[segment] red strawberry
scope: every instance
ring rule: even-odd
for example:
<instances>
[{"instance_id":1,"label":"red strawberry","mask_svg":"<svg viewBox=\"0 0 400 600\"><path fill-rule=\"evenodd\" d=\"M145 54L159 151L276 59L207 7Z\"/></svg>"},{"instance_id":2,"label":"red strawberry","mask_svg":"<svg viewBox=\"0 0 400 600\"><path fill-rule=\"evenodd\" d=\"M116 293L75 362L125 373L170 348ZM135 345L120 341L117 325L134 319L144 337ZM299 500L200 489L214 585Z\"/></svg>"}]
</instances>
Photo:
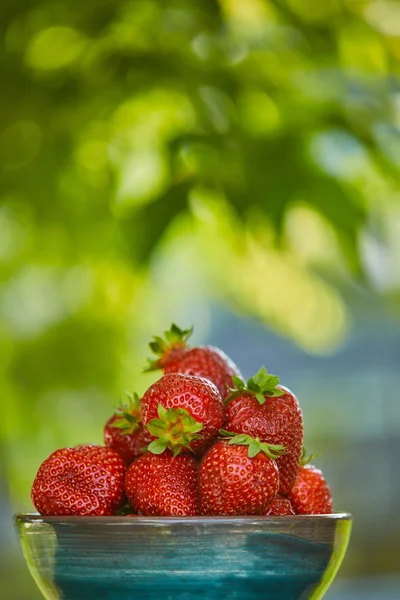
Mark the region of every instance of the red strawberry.
<instances>
[{"instance_id":1,"label":"red strawberry","mask_svg":"<svg viewBox=\"0 0 400 600\"><path fill-rule=\"evenodd\" d=\"M276 516L295 515L293 508L289 499L278 494L263 514L270 516Z\"/></svg>"},{"instance_id":2,"label":"red strawberry","mask_svg":"<svg viewBox=\"0 0 400 600\"><path fill-rule=\"evenodd\" d=\"M234 436L228 441L224 440L220 441L213 446L202 459L199 469L199 478L198 482L200 499L201 513L207 515L250 515L263 513L271 503L277 494L279 485L279 475L276 463L272 458L277 456L268 445L246 435L236 435L221 431L223 433Z\"/></svg>"},{"instance_id":3,"label":"red strawberry","mask_svg":"<svg viewBox=\"0 0 400 600\"><path fill-rule=\"evenodd\" d=\"M253 437L259 437L261 441L271 444L282 445L285 449L285 454L277 459L280 477L280 485L279 494L288 495L294 483L302 452L303 434L302 413L295 395L283 386L278 386L280 378L268 374L263 367L255 376L249 379L246 386L240 378L234 378L235 388L225 401L226 405L226 417L225 428L236 433L245 433Z\"/></svg>"},{"instance_id":4,"label":"red strawberry","mask_svg":"<svg viewBox=\"0 0 400 600\"><path fill-rule=\"evenodd\" d=\"M106 446L112 448L119 453L127 465L128 465L136 458L143 454L151 440L149 434L141 422L141 413L139 397L135 394L131 395L127 393L128 399L128 403L120 407L117 411L107 422L104 428L104 442Z\"/></svg>"},{"instance_id":5,"label":"red strawberry","mask_svg":"<svg viewBox=\"0 0 400 600\"><path fill-rule=\"evenodd\" d=\"M167 450L157 456L149 451L132 463L127 472L125 483L125 492L131 507L135 511L147 516L193 516L198 514L197 473L197 465L195 460L192 456L181 454L175 457Z\"/></svg>"},{"instance_id":6,"label":"red strawberry","mask_svg":"<svg viewBox=\"0 0 400 600\"><path fill-rule=\"evenodd\" d=\"M331 492L327 483L321 470L309 464L299 467L295 482L290 494L289 498L296 514L329 514L333 512L333 505Z\"/></svg>"},{"instance_id":7,"label":"red strawberry","mask_svg":"<svg viewBox=\"0 0 400 600\"><path fill-rule=\"evenodd\" d=\"M221 350L212 346L188 347L186 343L194 328L183 330L172 323L171 329L165 332L165 338L155 336L150 345L151 350L161 358L154 361L149 360L148 371L163 369L164 373L179 373L207 378L215 384L223 399L228 394L228 389L233 383L233 376L241 376L237 367L229 357Z\"/></svg>"},{"instance_id":8,"label":"red strawberry","mask_svg":"<svg viewBox=\"0 0 400 600\"><path fill-rule=\"evenodd\" d=\"M98 446L85 445L74 448L63 448L52 453L41 465L34 481L31 492L32 501L39 513L43 515L67 515L94 516L112 515L122 503L123 495L125 468L123 460L114 450Z\"/></svg>"},{"instance_id":9,"label":"red strawberry","mask_svg":"<svg viewBox=\"0 0 400 600\"><path fill-rule=\"evenodd\" d=\"M168 446L176 456L184 448L194 450L206 444L216 435L223 424L225 412L221 397L216 387L208 379L175 373L165 375L150 387L145 393L142 399L142 421L147 428L155 441L150 444L149 449L154 453L162 453Z\"/></svg>"}]
</instances>

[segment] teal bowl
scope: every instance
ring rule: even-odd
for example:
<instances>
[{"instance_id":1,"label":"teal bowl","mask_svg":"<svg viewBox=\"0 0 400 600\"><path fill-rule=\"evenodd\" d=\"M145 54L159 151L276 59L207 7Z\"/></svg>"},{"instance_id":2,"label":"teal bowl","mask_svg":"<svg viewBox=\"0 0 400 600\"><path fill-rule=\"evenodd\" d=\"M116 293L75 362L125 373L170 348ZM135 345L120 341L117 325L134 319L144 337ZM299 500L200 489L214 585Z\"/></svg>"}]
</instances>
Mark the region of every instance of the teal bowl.
<instances>
[{"instance_id":1,"label":"teal bowl","mask_svg":"<svg viewBox=\"0 0 400 600\"><path fill-rule=\"evenodd\" d=\"M22 514L15 517L15 523L24 555L31 573L44 596L50 600L248 600L317 600L323 597L335 576L346 552L351 529L351 516L346 514L309 516L259 517L203 517L197 518L127 517L44 517L37 515Z\"/></svg>"}]
</instances>

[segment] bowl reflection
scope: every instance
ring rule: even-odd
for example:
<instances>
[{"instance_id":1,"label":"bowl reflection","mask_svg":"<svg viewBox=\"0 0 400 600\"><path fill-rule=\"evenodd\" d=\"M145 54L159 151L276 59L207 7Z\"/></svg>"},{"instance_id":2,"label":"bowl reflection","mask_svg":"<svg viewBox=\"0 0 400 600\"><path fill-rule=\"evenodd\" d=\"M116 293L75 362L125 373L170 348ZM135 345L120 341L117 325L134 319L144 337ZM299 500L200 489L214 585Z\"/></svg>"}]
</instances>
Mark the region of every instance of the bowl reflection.
<instances>
[{"instance_id":1,"label":"bowl reflection","mask_svg":"<svg viewBox=\"0 0 400 600\"><path fill-rule=\"evenodd\" d=\"M336 574L345 554L351 530L351 516L346 514L307 516L263 517L212 517L190 518L135 517L43 517L37 515L21 514L14 518L21 545L31 573L46 599L83 600L215 600L219 599L240 600L317 600L322 598Z\"/></svg>"}]
</instances>

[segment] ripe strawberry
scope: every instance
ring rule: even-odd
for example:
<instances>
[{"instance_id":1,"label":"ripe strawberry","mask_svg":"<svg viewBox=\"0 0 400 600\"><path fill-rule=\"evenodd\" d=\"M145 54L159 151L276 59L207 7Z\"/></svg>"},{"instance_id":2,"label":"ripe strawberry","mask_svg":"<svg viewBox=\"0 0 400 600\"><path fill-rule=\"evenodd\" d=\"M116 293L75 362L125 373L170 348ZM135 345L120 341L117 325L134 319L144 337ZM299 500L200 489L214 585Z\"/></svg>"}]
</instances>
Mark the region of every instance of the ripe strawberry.
<instances>
[{"instance_id":1,"label":"ripe strawberry","mask_svg":"<svg viewBox=\"0 0 400 600\"><path fill-rule=\"evenodd\" d=\"M229 357L221 350L212 346L188 347L186 343L194 328L183 330L173 323L170 330L165 332L165 338L155 336L149 345L152 351L161 357L154 361L150 360L146 371L163 369L164 373L179 373L207 378L215 384L224 400L233 382L233 376L241 376L237 367Z\"/></svg>"},{"instance_id":2,"label":"ripe strawberry","mask_svg":"<svg viewBox=\"0 0 400 600\"><path fill-rule=\"evenodd\" d=\"M141 422L141 413L139 397L135 394L131 395L127 393L128 399L128 403L120 407L116 412L106 423L104 429L104 442L106 446L115 449L124 460L127 466L136 458L143 454L151 440L149 434Z\"/></svg>"},{"instance_id":3,"label":"ripe strawberry","mask_svg":"<svg viewBox=\"0 0 400 600\"><path fill-rule=\"evenodd\" d=\"M197 473L197 465L195 459L191 456L182 454L175 457L168 449L161 454L157 455L149 451L132 463L127 472L125 483L125 492L133 511L149 516L194 516L198 514Z\"/></svg>"},{"instance_id":4,"label":"ripe strawberry","mask_svg":"<svg viewBox=\"0 0 400 600\"><path fill-rule=\"evenodd\" d=\"M263 514L270 516L276 516L295 515L293 508L289 499L278 494Z\"/></svg>"},{"instance_id":5,"label":"ripe strawberry","mask_svg":"<svg viewBox=\"0 0 400 600\"><path fill-rule=\"evenodd\" d=\"M286 388L279 385L279 378L269 374L262 367L257 374L248 380L247 385L239 378L234 378L235 387L225 401L226 405L226 417L225 428L236 433L245 433L253 437L259 437L261 441L271 444L282 445L285 449L285 454L277 459L280 477L280 483L279 494L288 495L294 483L302 452L303 434L302 413L295 395Z\"/></svg>"},{"instance_id":6,"label":"ripe strawberry","mask_svg":"<svg viewBox=\"0 0 400 600\"><path fill-rule=\"evenodd\" d=\"M306 464L299 467L294 485L289 496L289 498L296 514L329 514L333 512L333 505L331 492L322 472L314 466L310 464Z\"/></svg>"},{"instance_id":7,"label":"ripe strawberry","mask_svg":"<svg viewBox=\"0 0 400 600\"><path fill-rule=\"evenodd\" d=\"M142 420L154 440L148 448L154 453L162 453L168 446L176 456L184 448L194 450L206 444L216 435L223 424L225 411L220 394L214 384L204 378L176 373L164 375L144 393L142 400Z\"/></svg>"},{"instance_id":8,"label":"ripe strawberry","mask_svg":"<svg viewBox=\"0 0 400 600\"><path fill-rule=\"evenodd\" d=\"M125 472L125 466L123 460L114 450L98 446L83 445L75 448L63 448L52 453L41 465L34 481L31 492L32 501L39 513L43 515L64 515L97 516L112 515L122 503Z\"/></svg>"},{"instance_id":9,"label":"ripe strawberry","mask_svg":"<svg viewBox=\"0 0 400 600\"><path fill-rule=\"evenodd\" d=\"M277 446L272 447L246 435L237 435L221 430L223 434L233 436L229 441L225 440L220 441L213 446L202 459L199 469L199 478L198 483L199 489L201 513L207 515L250 515L263 513L275 498L279 487L279 475L277 466L274 459L280 450Z\"/></svg>"}]
</instances>

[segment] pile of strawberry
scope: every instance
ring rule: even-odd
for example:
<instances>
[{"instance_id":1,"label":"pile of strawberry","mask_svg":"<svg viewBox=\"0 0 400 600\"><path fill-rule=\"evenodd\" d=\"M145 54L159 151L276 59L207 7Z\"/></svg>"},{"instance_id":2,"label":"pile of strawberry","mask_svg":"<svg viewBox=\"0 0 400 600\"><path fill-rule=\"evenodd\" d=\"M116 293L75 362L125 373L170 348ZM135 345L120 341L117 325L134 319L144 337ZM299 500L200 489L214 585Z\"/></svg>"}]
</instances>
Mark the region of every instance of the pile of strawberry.
<instances>
[{"instance_id":1,"label":"pile of strawberry","mask_svg":"<svg viewBox=\"0 0 400 600\"><path fill-rule=\"evenodd\" d=\"M41 465L34 481L31 494L36 509L43 515L114 515L181 516L210 515L267 515L319 514L332 513L332 497L322 472L304 460L302 414L297 398L290 390L279 384L279 379L262 368L245 383L234 363L219 349L207 346L191 348L186 344L192 330L183 330L173 325L164 338L156 337L149 347L160 357L155 361L151 361L147 370L162 369L165 374L146 391L141 399L135 394L107 422L104 428L105 446L84 445L56 450Z\"/></svg>"}]
</instances>

